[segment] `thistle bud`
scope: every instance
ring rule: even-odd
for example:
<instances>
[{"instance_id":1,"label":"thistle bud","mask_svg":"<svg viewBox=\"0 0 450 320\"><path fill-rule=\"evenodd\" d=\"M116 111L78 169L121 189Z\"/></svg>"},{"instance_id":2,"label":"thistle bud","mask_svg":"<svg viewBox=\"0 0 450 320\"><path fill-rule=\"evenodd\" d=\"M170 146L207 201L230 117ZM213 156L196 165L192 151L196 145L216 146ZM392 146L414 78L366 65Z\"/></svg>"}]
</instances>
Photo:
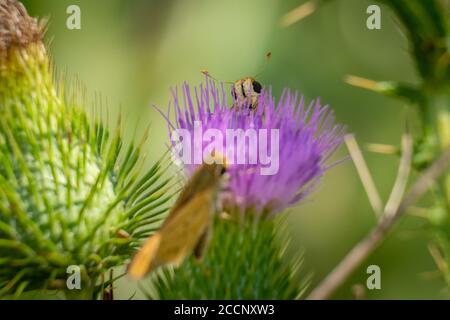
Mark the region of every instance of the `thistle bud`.
<instances>
[{"instance_id":1,"label":"thistle bud","mask_svg":"<svg viewBox=\"0 0 450 320\"><path fill-rule=\"evenodd\" d=\"M101 280L108 269L123 265L132 255L140 240L148 235L153 227L148 221L155 223L166 210L162 206L170 199L164 187L168 181L161 181L160 162L156 163L148 172L142 172L141 145L124 148L120 126L112 132L98 119L89 119L86 113L74 99L67 99L63 84L56 86L47 51L42 41L46 24L30 17L24 7L16 0L0 0L0 283L0 296L13 294L19 295L25 291L40 289L60 289L68 293L68 297L95 298L103 286ZM79 288L72 290L67 286L69 274L67 270L79 270Z\"/></svg>"}]
</instances>

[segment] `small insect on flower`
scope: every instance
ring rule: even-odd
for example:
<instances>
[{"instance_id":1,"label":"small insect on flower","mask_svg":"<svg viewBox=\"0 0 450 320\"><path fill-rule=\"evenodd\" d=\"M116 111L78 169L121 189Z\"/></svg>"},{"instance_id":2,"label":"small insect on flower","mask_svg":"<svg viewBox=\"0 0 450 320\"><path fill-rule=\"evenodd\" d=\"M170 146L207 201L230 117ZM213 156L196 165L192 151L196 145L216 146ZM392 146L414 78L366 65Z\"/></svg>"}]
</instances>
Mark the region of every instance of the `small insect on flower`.
<instances>
[{"instance_id":1,"label":"small insect on flower","mask_svg":"<svg viewBox=\"0 0 450 320\"><path fill-rule=\"evenodd\" d=\"M179 97L178 91L173 91L173 100L176 121L170 121L168 115L164 115L169 124L169 133L172 138L174 129L178 132L188 132L185 154L200 154L212 152L212 142L195 143L195 132L214 132L214 147L227 155L227 175L229 179L222 203L224 211L231 213L235 211L244 213L248 212L266 216L272 216L301 201L313 191L323 176L335 164L329 160L341 145L346 131L345 126L335 122L333 110L326 106L322 106L319 99L306 104L303 96L286 88L278 100L272 94L270 88L262 91L258 104L258 110L250 114L244 110L238 111L229 108L229 103L222 84L217 85L210 78L204 83L192 89L186 82ZM187 172L193 172L199 167L187 159L185 166ZM220 136L225 137L230 133L242 132L246 134L234 135L230 142L215 138ZM264 138L266 142L261 144L260 137ZM250 158L255 155L254 159L252 164ZM262 158L266 159L264 163L260 162ZM175 148L176 142L172 141Z\"/></svg>"},{"instance_id":2,"label":"small insect on flower","mask_svg":"<svg viewBox=\"0 0 450 320\"><path fill-rule=\"evenodd\" d=\"M256 80L259 74L263 72L267 64L271 57L271 52L267 52L265 61L266 62L260 71L255 76L242 78L233 82L224 82L227 83L232 84L232 95L234 103L233 107L238 110L242 107L247 108L251 110L256 110L258 103L259 98L262 91L262 87L261 83ZM203 70L202 73L216 81L218 80L211 76L207 70Z\"/></svg>"},{"instance_id":3,"label":"small insect on flower","mask_svg":"<svg viewBox=\"0 0 450 320\"><path fill-rule=\"evenodd\" d=\"M160 229L146 241L142 247L133 258L128 268L128 273L132 278L139 279L162 265L168 264L179 265L193 252L196 258L201 259L207 246L211 230L213 216L216 211L216 205L218 201L219 192L222 186L222 176L226 173L225 165L216 163L205 164L199 167L187 183Z\"/></svg>"},{"instance_id":4,"label":"small insect on flower","mask_svg":"<svg viewBox=\"0 0 450 320\"><path fill-rule=\"evenodd\" d=\"M238 108L244 103L248 108L252 110L256 109L258 103L258 99L260 95L262 90L262 86L255 78L251 77L245 77L247 78L240 79L234 82L232 92L233 99L235 100L235 107Z\"/></svg>"}]
</instances>

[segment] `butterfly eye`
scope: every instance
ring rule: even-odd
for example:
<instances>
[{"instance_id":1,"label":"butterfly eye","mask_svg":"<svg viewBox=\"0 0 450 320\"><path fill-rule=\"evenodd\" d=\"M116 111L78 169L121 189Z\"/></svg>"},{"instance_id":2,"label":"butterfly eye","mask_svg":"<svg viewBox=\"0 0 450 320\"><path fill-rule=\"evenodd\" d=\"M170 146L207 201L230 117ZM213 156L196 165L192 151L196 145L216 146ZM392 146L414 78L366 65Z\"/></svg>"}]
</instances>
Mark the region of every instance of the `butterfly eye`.
<instances>
[{"instance_id":1,"label":"butterfly eye","mask_svg":"<svg viewBox=\"0 0 450 320\"><path fill-rule=\"evenodd\" d=\"M259 93L257 94L261 93L262 87L262 86L258 81L254 81L252 85L253 85L253 88L254 92Z\"/></svg>"},{"instance_id":2,"label":"butterfly eye","mask_svg":"<svg viewBox=\"0 0 450 320\"><path fill-rule=\"evenodd\" d=\"M221 168L220 175L224 175L226 172L227 171L225 167L224 166Z\"/></svg>"}]
</instances>

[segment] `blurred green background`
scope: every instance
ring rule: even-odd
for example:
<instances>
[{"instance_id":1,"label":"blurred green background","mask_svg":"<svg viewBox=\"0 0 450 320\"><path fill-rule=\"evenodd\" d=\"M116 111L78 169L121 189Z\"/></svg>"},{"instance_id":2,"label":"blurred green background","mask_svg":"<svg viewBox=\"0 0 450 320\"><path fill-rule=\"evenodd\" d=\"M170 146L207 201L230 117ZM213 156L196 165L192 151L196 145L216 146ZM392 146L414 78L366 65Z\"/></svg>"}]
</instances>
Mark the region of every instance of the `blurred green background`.
<instances>
[{"instance_id":1,"label":"blurred green background","mask_svg":"<svg viewBox=\"0 0 450 320\"><path fill-rule=\"evenodd\" d=\"M262 84L273 86L276 96L285 87L300 91L308 100L320 96L322 103L331 105L339 122L345 123L356 136L361 145L371 142L399 145L406 119L414 116L406 105L348 85L343 82L344 75L351 74L378 80L395 80L418 81L407 51L407 42L389 9L381 6L382 30L367 30L366 25L366 8L374 1L356 0L335 0L323 6L311 16L287 28L282 28L279 23L282 15L301 4L302 0L165 0L89 0L23 0L32 15L51 18L47 38L58 70L66 73L69 78L77 77L85 86L92 100L96 92L108 99L107 106L114 114L120 107L127 120L129 134L132 130L137 117L141 124L152 126L147 152L150 163L158 158L166 148L168 139L165 121L150 105L155 104L166 110L170 97L169 88L186 81L194 85L202 81L201 69L207 69L218 79L231 80L255 74L263 64L265 52L272 51L272 60L259 78ZM370 229L376 221L352 162L348 161L329 171L316 192L303 203L289 210L289 224L293 239L292 250L306 250L306 268L314 273L313 285L323 278ZM414 217L405 217L376 252L360 267L333 298L353 298L352 285L366 283L366 267L374 263L382 268L381 290L365 290L368 299L441 299L450 297L435 270L435 265L427 250L429 235L424 222ZM398 157L365 152L365 156L383 199L387 199L394 180L398 163ZM66 9L71 3L81 7L81 30L67 30L66 25ZM136 285L123 278L119 284L116 297L126 299L136 291ZM336 159L346 156L346 150L343 146Z\"/></svg>"}]
</instances>

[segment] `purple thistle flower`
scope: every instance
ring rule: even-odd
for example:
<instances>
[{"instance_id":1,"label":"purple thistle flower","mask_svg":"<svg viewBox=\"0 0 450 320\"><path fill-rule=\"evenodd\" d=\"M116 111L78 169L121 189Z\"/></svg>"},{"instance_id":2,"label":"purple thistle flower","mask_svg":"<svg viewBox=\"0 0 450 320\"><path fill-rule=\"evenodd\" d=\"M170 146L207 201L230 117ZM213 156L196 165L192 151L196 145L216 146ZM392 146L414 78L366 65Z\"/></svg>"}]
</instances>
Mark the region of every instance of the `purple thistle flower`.
<instances>
[{"instance_id":1,"label":"purple thistle flower","mask_svg":"<svg viewBox=\"0 0 450 320\"><path fill-rule=\"evenodd\" d=\"M192 90L188 84L183 84L181 99L177 89L172 91L176 122L172 123L167 115L170 133L182 131L190 133L190 141L183 141L186 137L179 140L191 147L192 152L186 156L191 160L182 162L188 173L192 173L200 164L193 154L206 152L213 140L195 142L194 135L200 131L204 133L211 129L222 134L224 139L216 144L224 148L219 153L225 154L228 165L227 171L229 175L228 187L229 191L224 201L224 207L229 210L236 208L245 212L252 211L259 213L273 214L300 201L311 192L324 173L330 166L325 164L341 144L345 128L341 125L335 124L333 113L327 106L321 106L318 98L306 107L302 96L285 89L278 103L273 97L270 89L261 93L256 111L252 111L247 108L237 108L232 106L238 102L228 103L223 84L219 87L207 79L204 83ZM226 145L227 129L255 131L259 135L253 140L248 136L239 143L233 139L235 153L230 155ZM268 168L267 158L260 151L264 149L267 155L278 161L278 166L274 174L262 174L263 170ZM239 152L245 155L245 162L238 163L236 157ZM274 130L278 132L278 141L271 134ZM250 141L257 142L256 150ZM262 138L266 140L266 144L260 143ZM273 157L276 152L278 157Z\"/></svg>"}]
</instances>

